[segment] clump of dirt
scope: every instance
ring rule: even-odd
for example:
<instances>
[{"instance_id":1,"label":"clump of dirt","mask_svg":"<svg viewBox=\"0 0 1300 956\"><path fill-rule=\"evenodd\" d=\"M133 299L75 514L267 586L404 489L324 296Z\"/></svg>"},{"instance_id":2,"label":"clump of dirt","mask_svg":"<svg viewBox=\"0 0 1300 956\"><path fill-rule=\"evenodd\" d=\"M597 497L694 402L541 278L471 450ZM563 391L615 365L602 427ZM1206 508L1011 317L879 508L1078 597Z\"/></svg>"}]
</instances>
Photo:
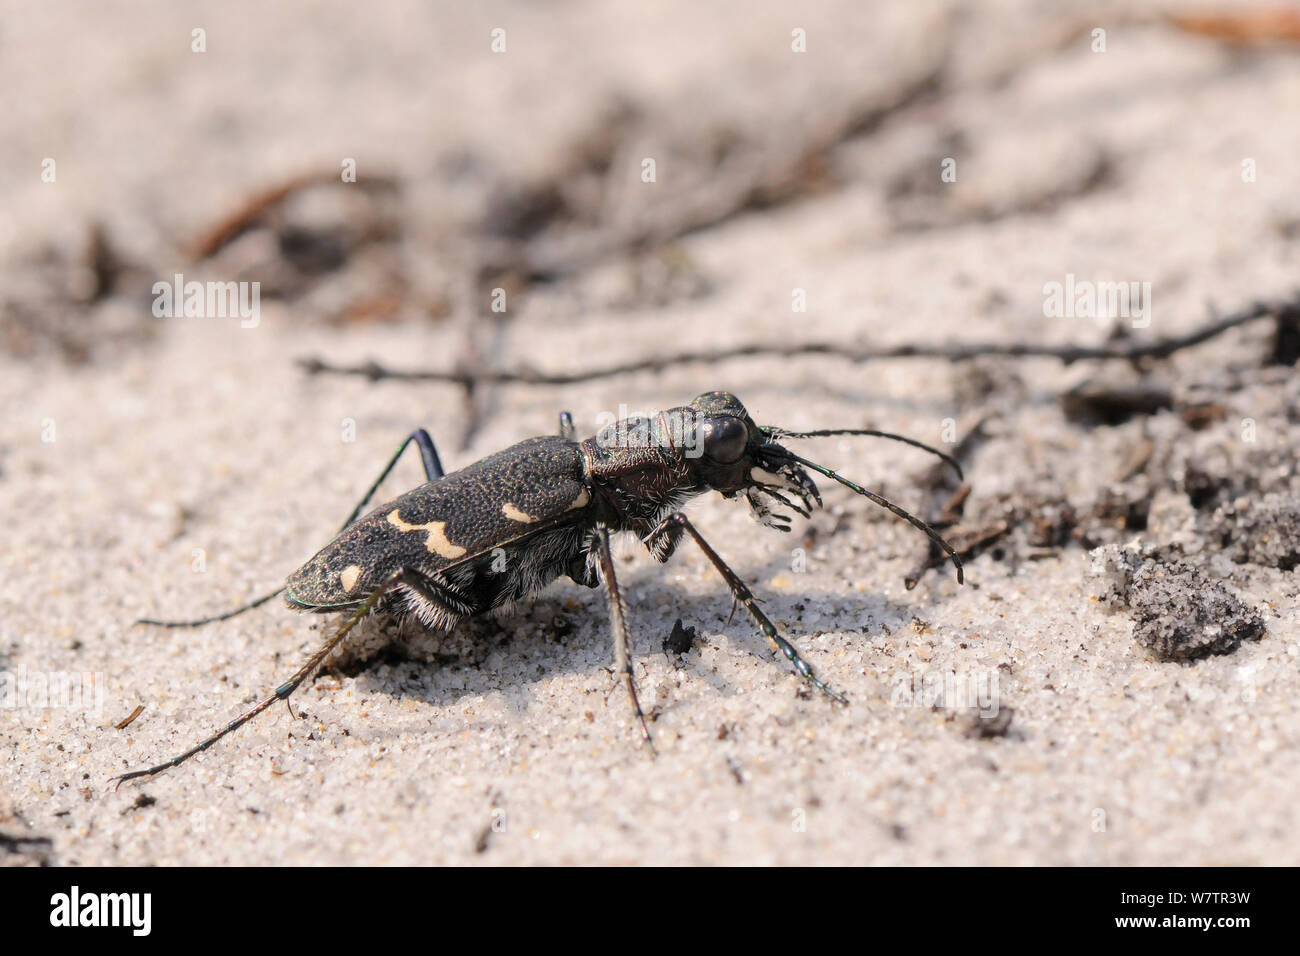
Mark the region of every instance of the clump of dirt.
<instances>
[{"instance_id":1,"label":"clump of dirt","mask_svg":"<svg viewBox=\"0 0 1300 956\"><path fill-rule=\"evenodd\" d=\"M962 724L962 728L968 737L975 739L992 739L1010 736L1015 710L1009 707L1001 706L994 714L988 715L978 712L967 715Z\"/></svg>"},{"instance_id":2,"label":"clump of dirt","mask_svg":"<svg viewBox=\"0 0 1300 956\"><path fill-rule=\"evenodd\" d=\"M96 349L106 345L137 346L154 338L159 324L152 317L147 300L134 293L140 287L147 289L143 268L117 247L107 230L99 222L89 222L80 227L70 227L59 234L34 240L0 265L0 352L21 359L52 356L74 365L87 362Z\"/></svg>"},{"instance_id":3,"label":"clump of dirt","mask_svg":"<svg viewBox=\"0 0 1300 956\"><path fill-rule=\"evenodd\" d=\"M670 634L663 639L663 652L679 655L684 654L689 651L698 638L696 627L684 626L682 620L678 618L675 623Z\"/></svg>"},{"instance_id":4,"label":"clump of dirt","mask_svg":"<svg viewBox=\"0 0 1300 956\"><path fill-rule=\"evenodd\" d=\"M1290 571L1300 564L1300 501L1293 495L1273 492L1256 499L1244 496L1217 508L1202 522L1203 533L1236 563L1260 565Z\"/></svg>"},{"instance_id":5,"label":"clump of dirt","mask_svg":"<svg viewBox=\"0 0 1300 956\"><path fill-rule=\"evenodd\" d=\"M1164 552L1109 545L1094 550L1092 571L1102 584L1101 602L1112 609L1129 611L1134 621L1134 637L1162 661L1189 661L1212 655L1233 653L1244 641L1261 639L1267 630L1262 616L1200 570Z\"/></svg>"},{"instance_id":6,"label":"clump of dirt","mask_svg":"<svg viewBox=\"0 0 1300 956\"><path fill-rule=\"evenodd\" d=\"M1300 566L1300 388L1300 376L1258 358L1238 360L1183 386L1160 386L1155 372L1101 372L1057 398L1074 437L1056 443L1031 441L1022 448L1025 429L1017 424L1029 399L1012 384L1001 390L999 378L983 375L977 362L953 380L955 394L968 395L977 406L978 422L953 452L975 477L983 470L971 454L988 441L996 461L1023 454L1029 467L1016 474L1011 486L983 495L978 479L953 491L949 471L933 468L919 482L930 492L924 515L966 560L985 552L1012 569L1028 561L1046 560L1075 545L1087 550L1124 543L1140 532L1148 545L1178 549L1178 555L1212 579L1219 573L1209 558L1221 554L1237 564L1291 571ZM947 558L933 545L906 580L909 587Z\"/></svg>"},{"instance_id":7,"label":"clump of dirt","mask_svg":"<svg viewBox=\"0 0 1300 956\"><path fill-rule=\"evenodd\" d=\"M1079 520L1076 510L1066 499L1044 500L1028 519L1028 528L1027 541L1030 546L1038 548L1062 548L1070 543Z\"/></svg>"}]
</instances>

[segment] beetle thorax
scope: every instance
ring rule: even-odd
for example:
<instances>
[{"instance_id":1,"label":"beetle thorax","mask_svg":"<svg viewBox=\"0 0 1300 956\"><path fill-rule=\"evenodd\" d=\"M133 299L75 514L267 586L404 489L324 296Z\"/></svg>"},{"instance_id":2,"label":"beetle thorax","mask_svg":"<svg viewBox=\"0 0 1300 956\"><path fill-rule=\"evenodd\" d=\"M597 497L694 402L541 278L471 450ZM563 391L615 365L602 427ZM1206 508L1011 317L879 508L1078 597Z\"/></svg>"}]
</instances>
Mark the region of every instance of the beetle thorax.
<instances>
[{"instance_id":1,"label":"beetle thorax","mask_svg":"<svg viewBox=\"0 0 1300 956\"><path fill-rule=\"evenodd\" d=\"M708 488L699 479L692 461L681 448L650 443L645 445L608 443L599 435L582 443L586 476L598 500L604 504L604 520L614 526L634 529L654 523Z\"/></svg>"}]
</instances>

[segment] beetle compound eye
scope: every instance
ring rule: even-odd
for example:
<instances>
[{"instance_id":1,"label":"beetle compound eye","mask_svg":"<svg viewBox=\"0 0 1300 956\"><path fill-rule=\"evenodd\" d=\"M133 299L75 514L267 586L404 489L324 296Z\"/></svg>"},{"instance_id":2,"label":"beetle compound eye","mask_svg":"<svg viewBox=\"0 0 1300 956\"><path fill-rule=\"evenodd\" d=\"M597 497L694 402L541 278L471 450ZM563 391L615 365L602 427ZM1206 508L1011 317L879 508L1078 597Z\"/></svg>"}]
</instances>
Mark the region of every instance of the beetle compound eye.
<instances>
[{"instance_id":1,"label":"beetle compound eye","mask_svg":"<svg viewBox=\"0 0 1300 956\"><path fill-rule=\"evenodd\" d=\"M736 461L743 455L748 443L748 432L744 422L735 418L719 418L706 421L701 428L704 454L712 460L722 463L731 463Z\"/></svg>"}]
</instances>

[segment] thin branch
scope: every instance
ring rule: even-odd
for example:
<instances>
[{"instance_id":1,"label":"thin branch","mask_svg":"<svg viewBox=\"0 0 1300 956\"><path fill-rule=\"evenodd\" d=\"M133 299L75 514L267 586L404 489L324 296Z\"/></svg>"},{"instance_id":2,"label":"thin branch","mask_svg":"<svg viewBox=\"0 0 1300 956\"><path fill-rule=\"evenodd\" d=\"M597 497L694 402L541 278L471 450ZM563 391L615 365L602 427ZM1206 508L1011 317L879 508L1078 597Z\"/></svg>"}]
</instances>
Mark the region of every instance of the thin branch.
<instances>
[{"instance_id":1,"label":"thin branch","mask_svg":"<svg viewBox=\"0 0 1300 956\"><path fill-rule=\"evenodd\" d=\"M711 363L745 357L772 356L830 355L858 363L875 360L909 358L937 358L955 362L983 356L1056 358L1067 365L1081 360L1135 360L1166 358L1178 351L1204 342L1232 329L1263 318L1292 316L1300 312L1300 299L1289 302L1260 302L1215 320L1187 334L1147 342L1113 343L1097 346L1051 345L1028 343L996 343L904 344L880 348L830 342L812 342L789 345L753 344L711 351L689 352L639 359L571 372L546 373L525 365L511 371L463 366L449 370L399 370L371 362L352 366L332 364L314 356L297 360L306 373L358 376L370 379L453 383L465 386L490 384L564 385L644 371L659 371L685 363Z\"/></svg>"},{"instance_id":2,"label":"thin branch","mask_svg":"<svg viewBox=\"0 0 1300 956\"><path fill-rule=\"evenodd\" d=\"M338 184L342 182L338 170L316 170L295 175L245 198L240 205L206 228L203 233L190 244L190 251L196 261L206 259L214 255L240 235L253 227L297 192L312 186ZM358 183L361 189L375 188L391 190L397 188L397 179L384 175L368 175Z\"/></svg>"}]
</instances>

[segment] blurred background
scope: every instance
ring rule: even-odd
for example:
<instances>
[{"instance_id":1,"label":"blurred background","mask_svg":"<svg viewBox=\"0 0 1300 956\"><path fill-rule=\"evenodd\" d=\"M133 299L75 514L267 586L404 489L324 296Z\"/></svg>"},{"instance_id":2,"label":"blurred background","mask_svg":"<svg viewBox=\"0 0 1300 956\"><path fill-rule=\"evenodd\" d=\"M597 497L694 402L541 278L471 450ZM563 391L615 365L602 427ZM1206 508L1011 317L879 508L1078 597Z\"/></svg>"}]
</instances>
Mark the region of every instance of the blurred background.
<instances>
[{"instance_id":1,"label":"blurred background","mask_svg":"<svg viewBox=\"0 0 1300 956\"><path fill-rule=\"evenodd\" d=\"M0 346L9 357L76 364L146 346L176 326L151 314L152 284L181 272L194 281L258 281L269 327L290 330L299 349L382 359L387 324L420 326L408 365L472 359L502 365L549 347L557 358L617 356L641 348L773 341L792 334L841 341L919 329L992 333L1017 324L1037 338L1107 332L1040 323L1041 280L1069 273L1154 282L1168 314L1218 296L1195 278L1237 251L1252 217L1267 217L1273 243L1247 258L1257 289L1278 281L1296 230L1287 133L1297 12L1287 6L1009 3L825 3L796 17L782 4L530 4L394 2L360 15L351 3L55 5L9 13L0 26L0 77L11 91L0 154L6 214L0 228ZM803 289L808 305L791 329L793 289ZM1244 191L1240 164L1249 157L1261 172Z\"/></svg>"}]
</instances>

